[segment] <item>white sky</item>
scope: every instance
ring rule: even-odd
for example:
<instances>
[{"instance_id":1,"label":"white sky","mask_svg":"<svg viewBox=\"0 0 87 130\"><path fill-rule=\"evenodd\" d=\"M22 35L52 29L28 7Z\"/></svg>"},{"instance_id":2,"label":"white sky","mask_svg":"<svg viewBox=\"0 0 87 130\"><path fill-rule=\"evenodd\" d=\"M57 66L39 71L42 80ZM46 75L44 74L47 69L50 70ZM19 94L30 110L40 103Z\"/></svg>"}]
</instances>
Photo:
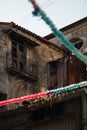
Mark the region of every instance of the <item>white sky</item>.
<instances>
[{"instance_id":1,"label":"white sky","mask_svg":"<svg viewBox=\"0 0 87 130\"><path fill-rule=\"evenodd\" d=\"M41 36L44 36L51 33L51 31L49 27L39 18L37 17L33 17L32 14L33 9L31 4L27 1L29 0L0 0L0 22L9 22L13 21L14 22L20 26L21 26ZM51 19L54 23L58 29L59 29L74 22L83 18L87 16L87 0L37 0L37 1L42 8Z\"/></svg>"}]
</instances>

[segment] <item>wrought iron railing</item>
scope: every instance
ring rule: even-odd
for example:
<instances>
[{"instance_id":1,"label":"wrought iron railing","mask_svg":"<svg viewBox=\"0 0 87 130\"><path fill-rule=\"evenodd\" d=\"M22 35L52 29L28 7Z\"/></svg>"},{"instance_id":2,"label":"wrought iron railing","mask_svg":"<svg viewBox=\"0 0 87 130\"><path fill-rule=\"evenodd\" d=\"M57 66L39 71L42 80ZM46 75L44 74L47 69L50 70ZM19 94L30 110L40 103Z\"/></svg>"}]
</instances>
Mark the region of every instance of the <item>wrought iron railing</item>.
<instances>
[{"instance_id":1,"label":"wrought iron railing","mask_svg":"<svg viewBox=\"0 0 87 130\"><path fill-rule=\"evenodd\" d=\"M21 56L21 57L20 59L20 55L18 55L15 57L14 57L12 52L8 53L7 54L7 59L6 57L7 61L7 68L8 70L12 70L13 69L15 71L17 71L23 74L28 75L32 77L34 77L38 78L38 65L39 67L38 63L33 60L28 58L25 56Z\"/></svg>"}]
</instances>

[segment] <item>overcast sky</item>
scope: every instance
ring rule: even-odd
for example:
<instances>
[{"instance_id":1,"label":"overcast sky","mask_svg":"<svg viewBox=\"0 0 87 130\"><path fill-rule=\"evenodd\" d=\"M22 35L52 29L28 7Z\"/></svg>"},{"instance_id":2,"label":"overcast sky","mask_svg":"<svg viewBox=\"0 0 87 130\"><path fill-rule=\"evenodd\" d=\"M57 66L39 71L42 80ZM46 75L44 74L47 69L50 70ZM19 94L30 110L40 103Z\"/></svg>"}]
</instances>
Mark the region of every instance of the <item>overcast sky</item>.
<instances>
[{"instance_id":1,"label":"overcast sky","mask_svg":"<svg viewBox=\"0 0 87 130\"><path fill-rule=\"evenodd\" d=\"M33 10L32 5L27 1L29 0L0 0L0 22L9 22L13 21L14 22L20 26L21 26L41 36L44 36L51 33L51 31L49 27L39 18L35 17L32 16L32 12ZM87 0L37 0L37 1L41 7L51 19L54 23L58 29L59 29L74 22L83 18L87 16Z\"/></svg>"}]
</instances>

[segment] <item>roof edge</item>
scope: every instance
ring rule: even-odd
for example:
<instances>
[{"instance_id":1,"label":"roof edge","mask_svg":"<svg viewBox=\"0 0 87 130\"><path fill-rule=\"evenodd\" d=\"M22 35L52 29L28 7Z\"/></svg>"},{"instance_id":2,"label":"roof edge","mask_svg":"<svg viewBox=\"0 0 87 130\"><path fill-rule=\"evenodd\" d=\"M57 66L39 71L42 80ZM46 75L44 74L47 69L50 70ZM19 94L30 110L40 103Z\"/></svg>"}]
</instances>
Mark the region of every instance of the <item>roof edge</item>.
<instances>
[{"instance_id":1,"label":"roof edge","mask_svg":"<svg viewBox=\"0 0 87 130\"><path fill-rule=\"evenodd\" d=\"M67 30L73 28L71 27L75 27L80 24L85 22L86 20L87 22L87 17L85 17L81 19L68 25L64 27L59 29L62 33L63 32ZM56 36L52 33L50 34L47 35L43 37L48 40L49 40L54 37Z\"/></svg>"},{"instance_id":2,"label":"roof edge","mask_svg":"<svg viewBox=\"0 0 87 130\"><path fill-rule=\"evenodd\" d=\"M0 25L5 25L9 26L9 29L15 28L23 32L24 33L29 34L27 35L31 35L41 41L45 43L44 44L48 45L49 47L49 45L54 47L60 49L60 50L65 52L65 50L64 50L58 46L53 44L53 43L49 41L43 37L40 36L22 27L18 25L13 22L0 22Z\"/></svg>"}]
</instances>

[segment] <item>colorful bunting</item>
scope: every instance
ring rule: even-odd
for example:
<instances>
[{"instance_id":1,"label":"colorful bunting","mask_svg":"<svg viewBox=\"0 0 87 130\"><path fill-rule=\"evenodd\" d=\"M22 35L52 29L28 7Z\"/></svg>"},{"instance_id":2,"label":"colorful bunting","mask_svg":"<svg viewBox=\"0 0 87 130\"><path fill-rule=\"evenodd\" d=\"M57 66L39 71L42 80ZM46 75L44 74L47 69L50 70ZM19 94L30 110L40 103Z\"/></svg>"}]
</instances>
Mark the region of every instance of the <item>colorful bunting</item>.
<instances>
[{"instance_id":1,"label":"colorful bunting","mask_svg":"<svg viewBox=\"0 0 87 130\"><path fill-rule=\"evenodd\" d=\"M48 91L35 94L25 96L17 98L9 99L4 101L0 101L0 106L4 106L9 104L18 103L25 101L28 101L33 99L42 98L46 96L50 96L51 97L55 94L60 94L66 92L67 92L80 88L87 86L87 81L83 81L85 82L82 82L68 86L60 88L53 90Z\"/></svg>"}]
</instances>

